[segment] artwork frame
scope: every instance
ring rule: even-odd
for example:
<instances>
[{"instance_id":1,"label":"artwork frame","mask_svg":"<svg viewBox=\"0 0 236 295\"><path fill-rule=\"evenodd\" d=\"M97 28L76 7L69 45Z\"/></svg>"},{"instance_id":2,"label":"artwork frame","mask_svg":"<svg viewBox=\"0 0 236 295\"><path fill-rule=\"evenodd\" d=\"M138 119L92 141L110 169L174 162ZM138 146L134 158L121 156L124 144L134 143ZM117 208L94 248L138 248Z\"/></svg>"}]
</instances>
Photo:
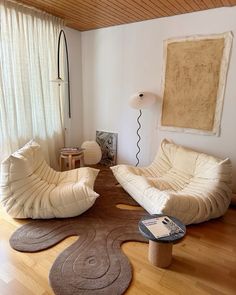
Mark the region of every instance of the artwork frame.
<instances>
[{"instance_id":1,"label":"artwork frame","mask_svg":"<svg viewBox=\"0 0 236 295\"><path fill-rule=\"evenodd\" d=\"M107 166L111 166L116 165L117 161L117 147L118 137L118 133L109 132L105 131L96 131L96 141L99 145L101 149L102 153L102 158L100 162L100 164Z\"/></svg>"},{"instance_id":2,"label":"artwork frame","mask_svg":"<svg viewBox=\"0 0 236 295\"><path fill-rule=\"evenodd\" d=\"M162 78L162 91L163 97L161 110L160 129L162 130L195 133L206 135L219 135L225 88L233 36L231 32L227 32L222 34L202 35L197 35L186 37L168 39L164 41L164 61Z\"/></svg>"}]
</instances>

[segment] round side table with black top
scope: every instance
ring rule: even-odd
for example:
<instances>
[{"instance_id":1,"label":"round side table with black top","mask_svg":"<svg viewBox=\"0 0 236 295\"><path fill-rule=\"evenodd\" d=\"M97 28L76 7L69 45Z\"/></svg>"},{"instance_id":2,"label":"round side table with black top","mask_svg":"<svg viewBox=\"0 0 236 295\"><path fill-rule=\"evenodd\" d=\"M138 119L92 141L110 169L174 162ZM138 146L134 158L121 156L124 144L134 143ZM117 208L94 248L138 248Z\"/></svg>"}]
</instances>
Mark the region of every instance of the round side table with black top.
<instances>
[{"instance_id":1,"label":"round side table with black top","mask_svg":"<svg viewBox=\"0 0 236 295\"><path fill-rule=\"evenodd\" d=\"M149 241L149 249L148 258L150 262L154 265L158 267L164 268L169 266L171 264L172 256L172 250L173 244L175 244L181 240L182 240L186 233L186 227L181 221L174 217L163 214L155 214L153 215L148 215L143 217L139 222L138 227L139 225L139 230L143 236L147 238ZM181 230L180 232L174 233L168 236L164 237L156 238L141 221L146 220L152 219L158 217L164 217L162 216L166 216L179 226Z\"/></svg>"}]
</instances>

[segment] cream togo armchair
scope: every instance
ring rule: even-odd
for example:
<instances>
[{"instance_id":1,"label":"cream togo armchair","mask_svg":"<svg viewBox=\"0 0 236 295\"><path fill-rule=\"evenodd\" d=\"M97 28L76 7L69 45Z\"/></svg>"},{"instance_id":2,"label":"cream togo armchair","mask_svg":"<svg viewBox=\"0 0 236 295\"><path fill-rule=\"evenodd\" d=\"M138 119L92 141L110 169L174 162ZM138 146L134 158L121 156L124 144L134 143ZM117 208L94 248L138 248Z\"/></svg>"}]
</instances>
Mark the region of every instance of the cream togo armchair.
<instances>
[{"instance_id":1,"label":"cream togo armchair","mask_svg":"<svg viewBox=\"0 0 236 295\"><path fill-rule=\"evenodd\" d=\"M1 167L0 198L2 204L10 215L14 218L44 218L42 219L72 217L81 214L93 205L98 195L93 189L94 183L99 170L91 168L85 167L68 171L58 172L49 167L44 158L39 144L34 141L31 141L22 148L14 153L8 158L2 162Z\"/></svg>"},{"instance_id":2,"label":"cream togo armchair","mask_svg":"<svg viewBox=\"0 0 236 295\"><path fill-rule=\"evenodd\" d=\"M111 168L117 180L130 195L143 207L151 214L163 213L169 215L179 218L185 224L199 223L223 215L229 206L232 194L231 186L232 170L231 164L229 159L221 160L206 154L200 153L175 144L166 140L163 140L156 158L150 166L145 168L134 167L126 165L118 165Z\"/></svg>"}]
</instances>

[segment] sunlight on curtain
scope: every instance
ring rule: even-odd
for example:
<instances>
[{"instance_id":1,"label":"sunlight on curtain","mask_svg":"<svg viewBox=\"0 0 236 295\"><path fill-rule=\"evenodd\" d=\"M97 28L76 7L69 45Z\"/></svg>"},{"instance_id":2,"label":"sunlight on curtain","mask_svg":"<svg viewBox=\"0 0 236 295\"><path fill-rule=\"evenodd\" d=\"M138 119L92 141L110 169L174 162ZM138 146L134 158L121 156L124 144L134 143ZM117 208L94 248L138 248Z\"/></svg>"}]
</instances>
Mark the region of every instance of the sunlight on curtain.
<instances>
[{"instance_id":1,"label":"sunlight on curtain","mask_svg":"<svg viewBox=\"0 0 236 295\"><path fill-rule=\"evenodd\" d=\"M5 1L1 1L0 6L0 161L7 156L22 146L28 141L33 138L42 146L46 159L53 168L57 167L57 155L58 149L64 145L64 126L62 108L63 103L60 100L59 90L56 84L50 82L56 75L56 64L57 42L60 29L63 24L63 21L46 13L35 10L16 3Z\"/></svg>"}]
</instances>

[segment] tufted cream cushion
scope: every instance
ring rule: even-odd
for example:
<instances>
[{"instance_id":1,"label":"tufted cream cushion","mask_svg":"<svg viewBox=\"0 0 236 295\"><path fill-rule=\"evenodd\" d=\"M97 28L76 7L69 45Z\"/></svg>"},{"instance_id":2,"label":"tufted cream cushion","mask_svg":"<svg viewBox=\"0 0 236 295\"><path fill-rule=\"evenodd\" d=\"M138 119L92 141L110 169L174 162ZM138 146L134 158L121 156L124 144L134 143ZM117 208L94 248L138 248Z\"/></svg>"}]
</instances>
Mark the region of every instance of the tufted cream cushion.
<instances>
[{"instance_id":1,"label":"tufted cream cushion","mask_svg":"<svg viewBox=\"0 0 236 295\"><path fill-rule=\"evenodd\" d=\"M185 224L197 223L221 216L225 213L230 203L232 192L231 188L232 174L232 167L229 159L221 160L206 154L201 153L188 149L163 139L159 152L151 165L147 167L142 168L125 165L118 165L111 168L116 178L126 191L143 207L151 214L162 213L177 217Z\"/></svg>"},{"instance_id":2,"label":"tufted cream cushion","mask_svg":"<svg viewBox=\"0 0 236 295\"><path fill-rule=\"evenodd\" d=\"M1 167L1 175L0 190L1 202L11 216L15 218L43 218L47 219L56 217L60 218L76 216L82 213L92 206L99 195L92 189L99 170L86 167L63 172L58 172L49 167L45 161L40 146L34 141L29 141L24 147L12 154L9 158L2 162Z\"/></svg>"}]
</instances>

